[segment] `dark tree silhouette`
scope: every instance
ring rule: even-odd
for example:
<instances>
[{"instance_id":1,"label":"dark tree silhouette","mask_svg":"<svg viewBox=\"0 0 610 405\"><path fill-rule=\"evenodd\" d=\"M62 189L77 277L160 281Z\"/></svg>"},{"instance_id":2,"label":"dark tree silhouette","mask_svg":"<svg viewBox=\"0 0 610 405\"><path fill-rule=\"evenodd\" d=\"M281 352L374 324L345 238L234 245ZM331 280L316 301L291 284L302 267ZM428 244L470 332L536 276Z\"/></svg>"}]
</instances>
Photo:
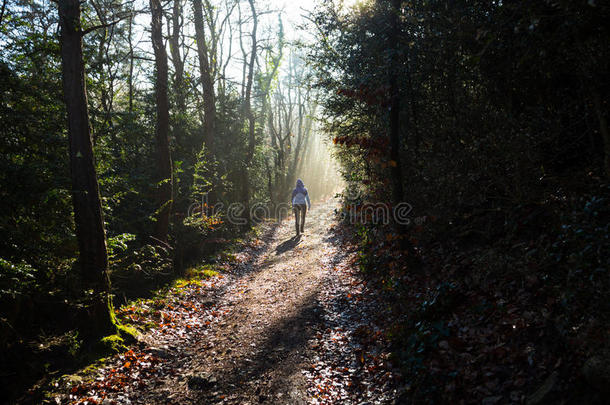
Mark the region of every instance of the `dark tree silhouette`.
<instances>
[{"instance_id":1,"label":"dark tree silhouette","mask_svg":"<svg viewBox=\"0 0 610 405\"><path fill-rule=\"evenodd\" d=\"M77 238L78 240L81 275L85 288L94 290L91 304L87 332L96 335L100 335L112 332L113 328L108 295L110 287L108 275L108 260L104 225L98 184L95 169L90 125L88 114L82 44L83 32L80 25L81 17L80 2L76 0L62 0L58 1L61 31L60 39L64 98L68 117L68 133L70 145L70 165L72 181L72 195Z\"/></svg>"},{"instance_id":2,"label":"dark tree silhouette","mask_svg":"<svg viewBox=\"0 0 610 405\"><path fill-rule=\"evenodd\" d=\"M172 167L169 140L169 111L168 88L168 61L162 34L163 22L163 10L159 0L150 0L152 16L151 25L151 35L155 58L156 73L155 88L157 118L156 123L157 184L157 197L158 207L154 236L158 241L167 242L168 233L173 197Z\"/></svg>"}]
</instances>

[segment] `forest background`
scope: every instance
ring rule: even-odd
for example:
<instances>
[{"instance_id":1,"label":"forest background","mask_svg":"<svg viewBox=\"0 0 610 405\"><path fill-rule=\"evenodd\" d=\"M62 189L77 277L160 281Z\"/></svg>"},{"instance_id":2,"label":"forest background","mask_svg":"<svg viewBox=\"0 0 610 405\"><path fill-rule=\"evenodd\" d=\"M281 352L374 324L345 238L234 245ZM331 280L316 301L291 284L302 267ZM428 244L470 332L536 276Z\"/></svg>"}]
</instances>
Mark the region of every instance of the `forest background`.
<instances>
[{"instance_id":1,"label":"forest background","mask_svg":"<svg viewBox=\"0 0 610 405\"><path fill-rule=\"evenodd\" d=\"M380 201L392 207L406 201L427 222L412 226L364 221L349 228L360 250L360 268L379 277L380 289L397 298L393 309L400 319L395 330L396 355L414 381L429 382L419 395L451 397L457 376L424 367L442 335L458 336L442 361L456 361L458 348L467 340L456 317L471 325L475 319L512 315L512 302L522 315L523 329L498 327L475 337L500 335L514 343L531 341L536 355L520 354L508 360L512 368L538 359L542 368L530 372L532 388L554 366L567 382L580 378L567 371L608 353L608 285L610 138L608 123L609 52L608 5L601 1L372 1L348 5L330 0L303 15L304 34L295 34L294 11L289 24L276 5L252 1L75 1L3 0L0 12L0 201L0 282L2 363L24 365L3 377L20 384L77 358L84 343L116 330L112 308L168 282L218 249L223 242L250 230L249 208L258 202L269 208L286 201L295 178L301 174L313 197L332 195L337 184L346 182L345 210ZM205 195L209 203L242 203L245 226L229 222L224 213L209 216L191 207Z\"/></svg>"}]
</instances>

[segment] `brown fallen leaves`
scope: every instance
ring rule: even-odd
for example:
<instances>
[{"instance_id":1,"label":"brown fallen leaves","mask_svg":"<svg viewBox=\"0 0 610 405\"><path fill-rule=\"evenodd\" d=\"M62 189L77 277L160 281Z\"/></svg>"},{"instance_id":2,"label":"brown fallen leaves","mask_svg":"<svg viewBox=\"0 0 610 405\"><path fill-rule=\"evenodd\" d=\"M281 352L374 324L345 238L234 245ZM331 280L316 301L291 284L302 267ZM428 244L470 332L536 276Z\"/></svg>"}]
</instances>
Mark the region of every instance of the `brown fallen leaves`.
<instances>
[{"instance_id":1,"label":"brown fallen leaves","mask_svg":"<svg viewBox=\"0 0 610 405\"><path fill-rule=\"evenodd\" d=\"M330 278L320 295L319 302L323 310L324 324L310 340L309 345L316 354L309 369L302 371L308 382L309 402L314 404L360 403L368 401L372 403L388 403L397 396L400 378L400 372L389 362L390 346L384 330L390 325L379 310L385 306L376 292L368 288L367 283L358 271L349 265L336 266L332 272L336 277Z\"/></svg>"},{"instance_id":2,"label":"brown fallen leaves","mask_svg":"<svg viewBox=\"0 0 610 405\"><path fill-rule=\"evenodd\" d=\"M129 387L141 388L146 385L149 380L160 372L157 366L161 360L152 354L130 350L118 357L123 366L110 368L102 371L94 381L78 385L71 388L69 398L72 404L99 404L106 398L109 393L124 391Z\"/></svg>"}]
</instances>

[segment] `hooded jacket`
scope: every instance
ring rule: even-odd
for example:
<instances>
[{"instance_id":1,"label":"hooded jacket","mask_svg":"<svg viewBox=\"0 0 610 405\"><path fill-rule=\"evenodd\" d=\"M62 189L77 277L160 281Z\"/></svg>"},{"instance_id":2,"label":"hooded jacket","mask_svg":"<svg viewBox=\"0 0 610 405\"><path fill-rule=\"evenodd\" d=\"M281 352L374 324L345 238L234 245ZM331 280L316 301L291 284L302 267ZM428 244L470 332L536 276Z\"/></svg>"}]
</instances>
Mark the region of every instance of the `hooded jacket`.
<instances>
[{"instance_id":1,"label":"hooded jacket","mask_svg":"<svg viewBox=\"0 0 610 405\"><path fill-rule=\"evenodd\" d=\"M311 207L311 203L309 197L307 189L305 188L302 180L298 179L296 183L296 187L294 189L292 193L292 205L300 204L304 204L303 205L307 203L309 209Z\"/></svg>"}]
</instances>

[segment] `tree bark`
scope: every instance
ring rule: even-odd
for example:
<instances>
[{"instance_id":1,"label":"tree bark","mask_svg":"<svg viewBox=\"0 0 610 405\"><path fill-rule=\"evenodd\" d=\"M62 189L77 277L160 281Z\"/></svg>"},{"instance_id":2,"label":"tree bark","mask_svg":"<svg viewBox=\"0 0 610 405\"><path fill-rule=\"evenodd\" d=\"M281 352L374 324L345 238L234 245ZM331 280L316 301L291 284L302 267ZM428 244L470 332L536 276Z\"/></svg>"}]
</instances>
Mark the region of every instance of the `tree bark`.
<instances>
[{"instance_id":1,"label":"tree bark","mask_svg":"<svg viewBox=\"0 0 610 405\"><path fill-rule=\"evenodd\" d=\"M93 290L93 301L90 306L89 320L86 334L98 336L115 332L111 314L112 308L109 297L110 285L108 274L108 259L105 233L99 188L96 176L90 123L88 114L82 45L81 13L79 0L59 0L58 3L61 32L60 36L63 90L67 113L72 185L72 194L76 232L78 241L81 276L86 290Z\"/></svg>"},{"instance_id":2,"label":"tree bark","mask_svg":"<svg viewBox=\"0 0 610 405\"><path fill-rule=\"evenodd\" d=\"M304 158L300 159L294 171L296 173L301 173L304 164L307 160L309 150L309 146L311 142L310 137L311 132L313 124L313 118L308 118L305 126L304 133L304 137L303 150L299 152ZM314 118L317 107L316 103L314 104L309 115Z\"/></svg>"},{"instance_id":3,"label":"tree bark","mask_svg":"<svg viewBox=\"0 0 610 405\"><path fill-rule=\"evenodd\" d=\"M133 31L133 26L134 16L133 10L129 17L128 33L129 55L129 63L128 86L128 109L129 113L133 113L133 80L134 62L134 58L133 37L132 39Z\"/></svg>"},{"instance_id":4,"label":"tree bark","mask_svg":"<svg viewBox=\"0 0 610 405\"><path fill-rule=\"evenodd\" d=\"M251 188L249 174L249 169L253 159L256 142L255 135L255 119L251 105L251 97L255 62L256 58L257 44L257 33L258 21L254 3L254 0L249 0L253 20L253 24L251 36L251 46L250 59L248 65L248 70L246 86L244 97L244 109L245 115L248 121L248 142L243 172L244 179L242 192L242 196L245 207L245 213L248 227L251 225L250 208L250 200Z\"/></svg>"},{"instance_id":5,"label":"tree bark","mask_svg":"<svg viewBox=\"0 0 610 405\"><path fill-rule=\"evenodd\" d=\"M217 184L213 167L215 166L216 156L214 138L216 135L216 96L214 86L214 76L210 62L210 56L205 35L204 23L201 0L193 0L193 14L195 29L195 35L197 47L197 53L199 62L200 78L202 83L203 105L203 136L202 142L206 157L209 161L209 166L208 175L210 178L211 188L208 193L207 198L208 203L212 206L217 202L217 197L216 188Z\"/></svg>"},{"instance_id":6,"label":"tree bark","mask_svg":"<svg viewBox=\"0 0 610 405\"><path fill-rule=\"evenodd\" d=\"M156 214L156 221L154 237L157 241L167 243L168 232L173 198L173 189L172 168L169 141L169 111L168 88L168 61L162 35L162 20L163 12L160 0L150 0L150 4L152 17L151 22L151 36L155 59L156 72L155 83L156 109L157 116L156 129L157 179L157 200L159 208Z\"/></svg>"},{"instance_id":7,"label":"tree bark","mask_svg":"<svg viewBox=\"0 0 610 405\"><path fill-rule=\"evenodd\" d=\"M176 94L176 105L177 109L180 114L185 114L186 110L186 96L184 86L184 61L180 52L180 41L182 25L181 21L182 17L182 0L174 0L172 19L172 33L169 39L170 50L172 63L174 67L174 76L173 80L174 90Z\"/></svg>"},{"instance_id":8,"label":"tree bark","mask_svg":"<svg viewBox=\"0 0 610 405\"><path fill-rule=\"evenodd\" d=\"M272 66L271 71L266 73L266 78L261 87L262 106L260 112L261 124L264 128L267 123L271 137L271 148L274 155L275 168L273 172L277 172L278 154L278 149L277 134L274 127L273 118L273 109L271 108L271 96L270 92L272 83L276 76L283 56L284 40L284 34L281 16L278 17L279 24L278 47L278 53L275 57L271 56ZM265 161L268 177L268 191L272 206L275 210L275 193L273 185L271 168L267 159Z\"/></svg>"},{"instance_id":9,"label":"tree bark","mask_svg":"<svg viewBox=\"0 0 610 405\"><path fill-rule=\"evenodd\" d=\"M301 83L297 83L297 100L298 108L297 131L297 135L296 146L294 150L294 155L288 173L289 179L288 184L289 186L293 184L299 176L297 170L299 163L303 161L302 156L303 155L302 150L303 145L309 134L303 124L305 112L305 107L302 94Z\"/></svg>"},{"instance_id":10,"label":"tree bark","mask_svg":"<svg viewBox=\"0 0 610 405\"><path fill-rule=\"evenodd\" d=\"M202 84L204 113L204 120L203 143L212 156L214 156L214 147L213 143L214 139L216 122L216 114L215 97L214 82L209 62L209 53L206 41L205 35L201 0L193 0L193 11L198 58L199 62L200 76Z\"/></svg>"}]
</instances>

